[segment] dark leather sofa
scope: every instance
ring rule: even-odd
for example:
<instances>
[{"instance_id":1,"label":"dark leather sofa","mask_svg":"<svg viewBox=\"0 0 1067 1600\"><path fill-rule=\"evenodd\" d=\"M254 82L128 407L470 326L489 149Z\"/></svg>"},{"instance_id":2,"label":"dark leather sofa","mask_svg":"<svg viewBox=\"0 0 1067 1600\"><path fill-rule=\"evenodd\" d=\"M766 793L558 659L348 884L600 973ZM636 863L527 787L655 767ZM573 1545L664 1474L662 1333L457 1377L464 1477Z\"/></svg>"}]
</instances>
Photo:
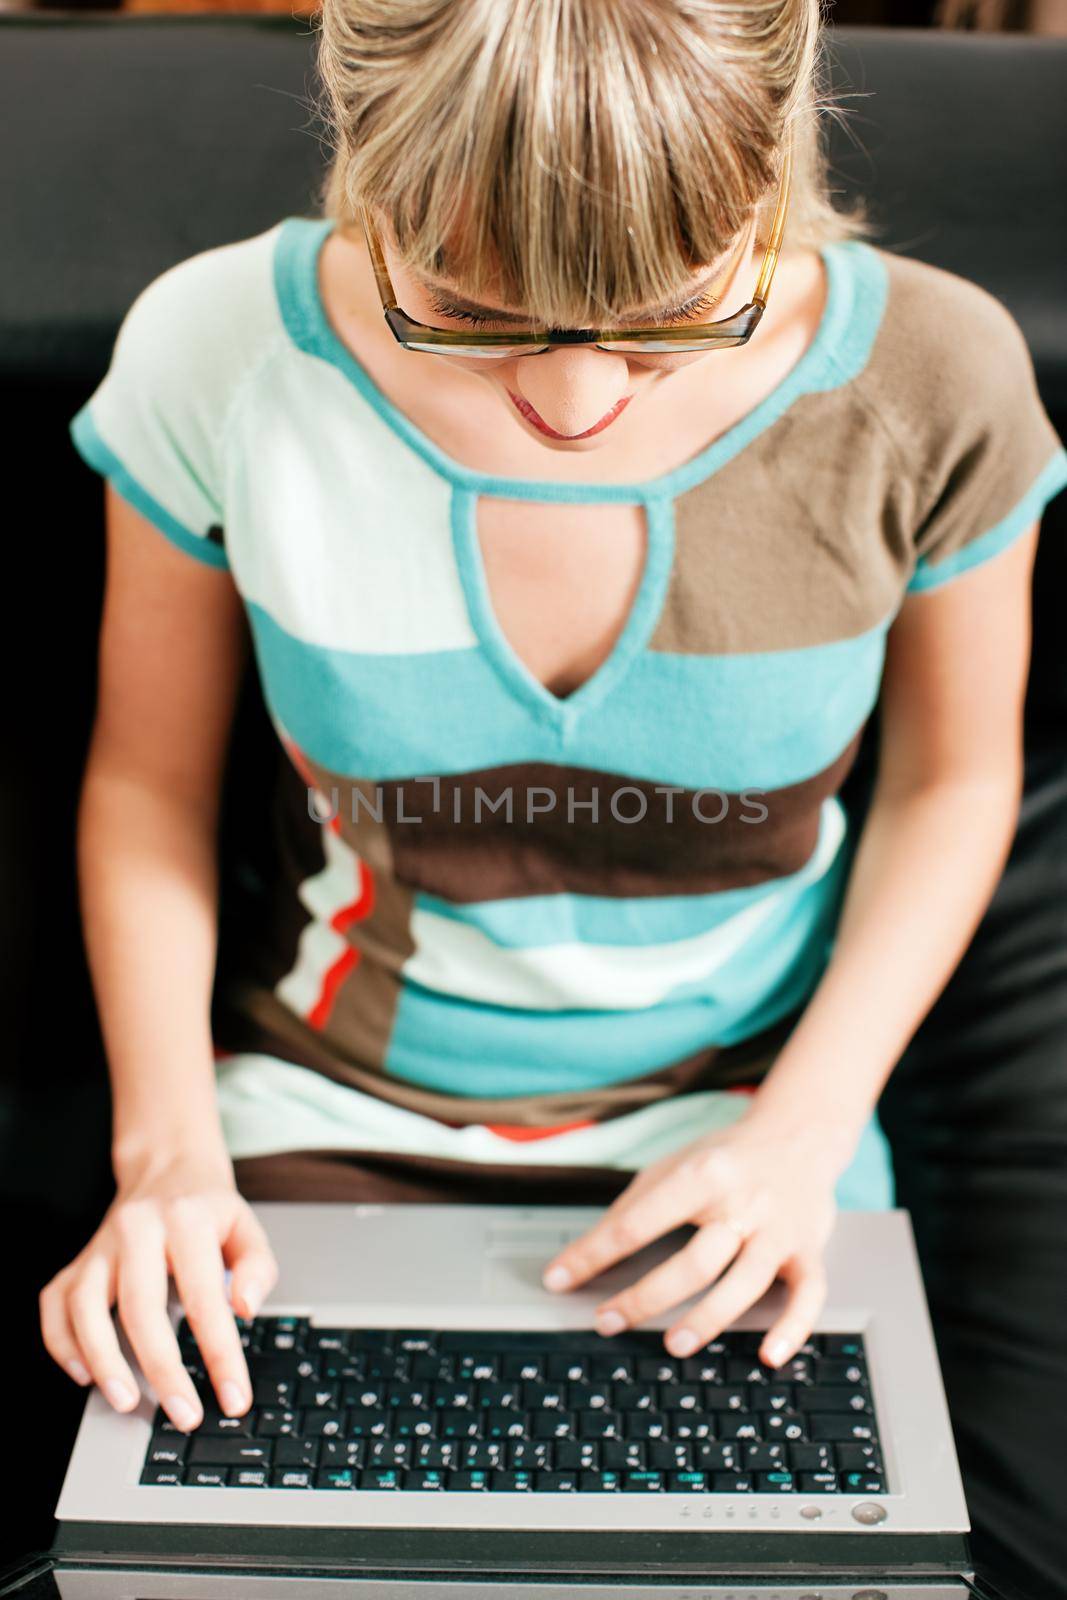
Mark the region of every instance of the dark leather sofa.
<instances>
[{"instance_id":1,"label":"dark leather sofa","mask_svg":"<svg viewBox=\"0 0 1067 1600\"><path fill-rule=\"evenodd\" d=\"M74 864L74 807L93 706L95 638L103 575L101 486L73 454L65 425L104 371L120 316L141 287L167 266L204 247L253 234L287 213L311 212L324 153L313 113L312 38L307 24L286 19L85 17L0 15L0 370L7 469L3 649L6 708L0 788L4 889L0 937L5 1042L0 1070L0 1175L4 1423L18 1440L10 1455L29 1491L24 1519L6 1521L0 1560L49 1541L51 1509L81 1398L45 1358L36 1338L36 1289L85 1242L109 1195L106 1080L78 928ZM893 1146L900 1202L912 1210L982 1559L1022 1596L1066 1596L1067 1277L1062 1239L1067 1235L1067 639L1064 626L1067 494L1047 510L1034 587L1035 655L1027 709L1027 791L1012 860L968 955L884 1094L880 1113ZM976 278L1005 301L1028 334L1047 407L1067 438L1067 94L1067 41L844 28L830 40L833 83L851 92L847 126L832 128L837 186L871 194L885 245ZM228 798L252 792L269 758L261 707L251 686L241 712ZM241 856L225 834L224 928L248 914L256 879L256 841ZM848 796L861 811L870 771L870 739Z\"/></svg>"}]
</instances>

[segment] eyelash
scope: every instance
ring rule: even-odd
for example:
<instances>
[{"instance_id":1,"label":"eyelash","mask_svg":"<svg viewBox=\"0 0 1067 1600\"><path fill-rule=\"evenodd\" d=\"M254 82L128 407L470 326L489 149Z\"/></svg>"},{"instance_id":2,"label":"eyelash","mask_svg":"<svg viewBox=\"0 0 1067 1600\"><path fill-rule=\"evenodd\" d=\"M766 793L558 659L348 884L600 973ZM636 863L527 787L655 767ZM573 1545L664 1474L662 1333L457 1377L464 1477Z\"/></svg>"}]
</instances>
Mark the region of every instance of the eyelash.
<instances>
[{"instance_id":1,"label":"eyelash","mask_svg":"<svg viewBox=\"0 0 1067 1600\"><path fill-rule=\"evenodd\" d=\"M436 314L450 317L472 327L483 328L494 326L492 319L478 316L456 306L432 290L428 290L428 296L432 308ZM710 313L721 304L721 298L705 292L692 300L672 309L662 320L664 324L691 319L697 315Z\"/></svg>"}]
</instances>

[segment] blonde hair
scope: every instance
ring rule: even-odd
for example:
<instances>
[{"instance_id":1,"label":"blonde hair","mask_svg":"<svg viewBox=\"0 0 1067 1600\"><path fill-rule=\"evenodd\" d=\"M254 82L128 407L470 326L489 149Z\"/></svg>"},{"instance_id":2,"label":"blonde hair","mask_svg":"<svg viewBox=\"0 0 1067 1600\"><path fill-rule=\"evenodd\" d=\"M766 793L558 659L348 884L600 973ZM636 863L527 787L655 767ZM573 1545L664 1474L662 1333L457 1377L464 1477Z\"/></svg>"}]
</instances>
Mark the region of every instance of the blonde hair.
<instances>
[{"instance_id":1,"label":"blonde hair","mask_svg":"<svg viewBox=\"0 0 1067 1600\"><path fill-rule=\"evenodd\" d=\"M321 197L323 213L342 227L354 223L363 204L387 221L401 261L415 274L451 277L468 296L522 307L546 326L581 326L628 308L665 303L699 269L720 259L755 213L759 243L772 222L784 134L793 134L793 181L783 249L819 246L873 231L861 200L847 213L834 207L829 192L821 113L839 111L822 80L823 0L323 0L318 58L334 155ZM452 239L463 240L452 260L443 246Z\"/></svg>"}]
</instances>

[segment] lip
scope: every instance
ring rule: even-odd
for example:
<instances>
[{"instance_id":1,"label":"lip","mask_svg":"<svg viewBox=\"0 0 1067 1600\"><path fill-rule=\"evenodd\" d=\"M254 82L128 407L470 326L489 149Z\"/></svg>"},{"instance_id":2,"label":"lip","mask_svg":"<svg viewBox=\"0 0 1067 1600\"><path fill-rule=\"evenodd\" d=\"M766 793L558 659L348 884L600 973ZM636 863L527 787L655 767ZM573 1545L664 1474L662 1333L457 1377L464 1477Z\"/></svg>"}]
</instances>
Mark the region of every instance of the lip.
<instances>
[{"instance_id":1,"label":"lip","mask_svg":"<svg viewBox=\"0 0 1067 1600\"><path fill-rule=\"evenodd\" d=\"M561 433L550 427L533 407L522 397L507 389L509 397L523 416L540 431L550 437L563 440L583 439L601 432L613 423L626 407L632 396L625 396L593 426L577 434L569 435Z\"/></svg>"}]
</instances>

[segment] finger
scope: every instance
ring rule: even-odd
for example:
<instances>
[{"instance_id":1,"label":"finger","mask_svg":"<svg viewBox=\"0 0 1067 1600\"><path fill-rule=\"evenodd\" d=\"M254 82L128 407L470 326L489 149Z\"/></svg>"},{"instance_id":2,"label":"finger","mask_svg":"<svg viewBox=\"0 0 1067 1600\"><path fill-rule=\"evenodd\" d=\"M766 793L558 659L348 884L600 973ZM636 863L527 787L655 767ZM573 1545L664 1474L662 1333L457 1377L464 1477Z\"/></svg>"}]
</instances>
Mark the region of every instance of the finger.
<instances>
[{"instance_id":1,"label":"finger","mask_svg":"<svg viewBox=\"0 0 1067 1600\"><path fill-rule=\"evenodd\" d=\"M232 1228L223 1243L223 1256L231 1271L231 1300L238 1315L248 1318L255 1316L277 1282L278 1266L264 1231L251 1209L243 1203L237 1207Z\"/></svg>"},{"instance_id":2,"label":"finger","mask_svg":"<svg viewBox=\"0 0 1067 1600\"><path fill-rule=\"evenodd\" d=\"M111 1312L114 1270L112 1261L102 1254L89 1257L81 1267L68 1292L67 1307L73 1333L88 1369L107 1400L117 1411L126 1412L135 1408L140 1399L140 1392L132 1371L122 1354Z\"/></svg>"},{"instance_id":3,"label":"finger","mask_svg":"<svg viewBox=\"0 0 1067 1600\"><path fill-rule=\"evenodd\" d=\"M700 1292L715 1280L741 1247L741 1240L735 1229L718 1222L712 1222L702 1227L682 1248L627 1289L598 1308L595 1321L599 1332L610 1335L637 1324Z\"/></svg>"},{"instance_id":4,"label":"finger","mask_svg":"<svg viewBox=\"0 0 1067 1600\"><path fill-rule=\"evenodd\" d=\"M166 1229L155 1206L129 1205L115 1217L120 1243L117 1294L120 1319L142 1370L167 1415L177 1428L186 1432L198 1426L203 1417L202 1404L186 1369L167 1311L168 1285Z\"/></svg>"},{"instance_id":5,"label":"finger","mask_svg":"<svg viewBox=\"0 0 1067 1600\"><path fill-rule=\"evenodd\" d=\"M72 1328L67 1305L66 1276L53 1279L40 1293L39 1308L43 1343L50 1356L62 1367L75 1382L84 1387L92 1383L92 1377L86 1365Z\"/></svg>"},{"instance_id":6,"label":"finger","mask_svg":"<svg viewBox=\"0 0 1067 1600\"><path fill-rule=\"evenodd\" d=\"M672 1163L656 1183L634 1196L630 1187L618 1197L591 1230L567 1246L553 1261L542 1276L545 1287L556 1290L567 1289L583 1283L691 1218L695 1209L715 1203L722 1180L718 1166L705 1155Z\"/></svg>"},{"instance_id":7,"label":"finger","mask_svg":"<svg viewBox=\"0 0 1067 1600\"><path fill-rule=\"evenodd\" d=\"M681 1357L688 1356L715 1338L767 1291L775 1280L781 1255L758 1233L747 1242L730 1270L708 1295L687 1311L683 1321L668 1331L665 1342L671 1354Z\"/></svg>"},{"instance_id":8,"label":"finger","mask_svg":"<svg viewBox=\"0 0 1067 1600\"><path fill-rule=\"evenodd\" d=\"M226 1296L223 1262L216 1224L207 1206L198 1200L180 1199L167 1208L168 1245L172 1271L185 1312L221 1408L229 1416L241 1415L250 1408L252 1397L251 1385L234 1315Z\"/></svg>"},{"instance_id":9,"label":"finger","mask_svg":"<svg viewBox=\"0 0 1067 1600\"><path fill-rule=\"evenodd\" d=\"M790 1285L783 1313L770 1328L760 1348L760 1358L769 1366L778 1367L792 1358L809 1337L827 1296L827 1276L822 1261L794 1257L781 1268L780 1276Z\"/></svg>"}]
</instances>

